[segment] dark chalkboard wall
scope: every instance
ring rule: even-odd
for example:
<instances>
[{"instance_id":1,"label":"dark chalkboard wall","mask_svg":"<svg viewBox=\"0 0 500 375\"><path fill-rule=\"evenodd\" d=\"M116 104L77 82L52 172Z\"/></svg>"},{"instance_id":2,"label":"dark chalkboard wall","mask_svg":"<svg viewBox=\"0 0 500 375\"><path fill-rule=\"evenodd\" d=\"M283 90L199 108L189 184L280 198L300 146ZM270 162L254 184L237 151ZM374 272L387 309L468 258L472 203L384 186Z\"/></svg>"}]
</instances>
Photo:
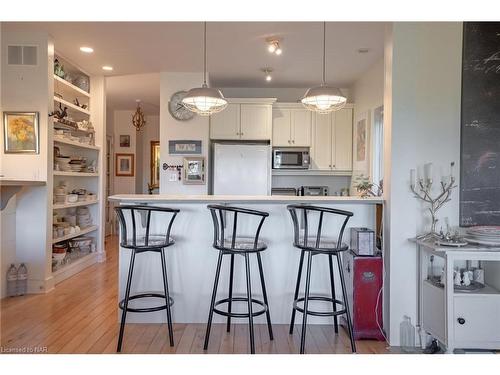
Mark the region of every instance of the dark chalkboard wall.
<instances>
[{"instance_id":1,"label":"dark chalkboard wall","mask_svg":"<svg viewBox=\"0 0 500 375\"><path fill-rule=\"evenodd\" d=\"M460 222L462 226L483 225L500 225L500 22L465 22L464 25L463 44L462 88L461 141Z\"/></svg>"}]
</instances>

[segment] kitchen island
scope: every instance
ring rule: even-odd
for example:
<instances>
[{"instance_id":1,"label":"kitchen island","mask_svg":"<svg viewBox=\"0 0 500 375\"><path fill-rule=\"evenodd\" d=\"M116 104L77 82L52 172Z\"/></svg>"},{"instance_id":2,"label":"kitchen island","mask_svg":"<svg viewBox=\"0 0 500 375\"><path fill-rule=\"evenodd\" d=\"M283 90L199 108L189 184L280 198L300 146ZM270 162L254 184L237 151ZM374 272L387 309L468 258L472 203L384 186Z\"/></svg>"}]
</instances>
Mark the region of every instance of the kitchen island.
<instances>
[{"instance_id":1,"label":"kitchen island","mask_svg":"<svg viewBox=\"0 0 500 375\"><path fill-rule=\"evenodd\" d=\"M369 198L325 196L252 196L198 195L115 195L108 198L119 205L144 204L170 207L180 209L173 225L171 234L176 243L166 250L170 294L175 301L172 312L174 323L206 323L215 273L218 251L212 248L213 234L213 225L207 204L226 204L270 212L265 221L259 238L268 244L268 249L262 253L262 257L272 322L278 324L289 323L300 254L299 250L292 246L293 236L292 221L285 205L300 203L318 205L350 211L354 213L348 224L343 241L349 243L349 227L367 227L375 230L376 204L383 204L382 198ZM147 291L162 291L160 254L146 253L136 257L131 294ZM311 284L311 294L329 295L330 287L327 257L314 257ZM130 257L130 250L119 248L119 298L123 299ZM244 265L243 257L235 257L234 296L243 296L246 292ZM164 311L145 314L127 313L127 323L157 323L166 321L166 315ZM228 297L229 261L224 258L218 290L218 299ZM323 231L326 236L336 237L340 227L340 221L325 218ZM252 277L252 288L255 298L262 299L259 277ZM130 302L135 306L157 305L158 301L143 300ZM309 317L310 323L324 323L334 319L330 318ZM247 303L233 304L233 311L245 311ZM336 298L341 298L340 282L336 274ZM244 235L246 218L242 217L238 221ZM252 259L252 274L257 275L257 261ZM214 314L214 322L223 322L225 318ZM255 323L264 323L264 316L255 317ZM232 319L237 323L247 323L246 319ZM331 307L322 305L319 309Z\"/></svg>"}]
</instances>

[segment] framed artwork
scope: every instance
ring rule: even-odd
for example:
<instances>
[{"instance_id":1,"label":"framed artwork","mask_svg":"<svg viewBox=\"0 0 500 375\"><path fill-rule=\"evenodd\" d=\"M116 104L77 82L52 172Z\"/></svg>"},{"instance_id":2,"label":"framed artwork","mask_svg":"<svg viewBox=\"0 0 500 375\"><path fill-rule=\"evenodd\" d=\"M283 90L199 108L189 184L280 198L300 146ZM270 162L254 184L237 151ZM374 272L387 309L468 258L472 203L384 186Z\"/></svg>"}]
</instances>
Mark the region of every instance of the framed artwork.
<instances>
[{"instance_id":1,"label":"framed artwork","mask_svg":"<svg viewBox=\"0 0 500 375\"><path fill-rule=\"evenodd\" d=\"M184 160L184 168L183 166L184 173L183 184L205 184L205 157L185 157Z\"/></svg>"},{"instance_id":2,"label":"framed artwork","mask_svg":"<svg viewBox=\"0 0 500 375\"><path fill-rule=\"evenodd\" d=\"M120 135L119 137L120 147L122 147L126 148L130 147L130 135Z\"/></svg>"},{"instance_id":3,"label":"framed artwork","mask_svg":"<svg viewBox=\"0 0 500 375\"><path fill-rule=\"evenodd\" d=\"M128 153L127 154L121 153L117 153L115 156L115 176L123 176L134 177L134 154Z\"/></svg>"},{"instance_id":4,"label":"framed artwork","mask_svg":"<svg viewBox=\"0 0 500 375\"><path fill-rule=\"evenodd\" d=\"M202 148L202 140L169 140L169 154L174 155L200 155L202 152L201 148Z\"/></svg>"},{"instance_id":5,"label":"framed artwork","mask_svg":"<svg viewBox=\"0 0 500 375\"><path fill-rule=\"evenodd\" d=\"M366 150L367 120L365 117L357 122L356 135L356 161L360 162L365 161L366 157Z\"/></svg>"},{"instance_id":6,"label":"framed artwork","mask_svg":"<svg viewBox=\"0 0 500 375\"><path fill-rule=\"evenodd\" d=\"M159 188L160 161L160 141L151 141L150 150L150 184L149 184L152 189Z\"/></svg>"},{"instance_id":7,"label":"framed artwork","mask_svg":"<svg viewBox=\"0 0 500 375\"><path fill-rule=\"evenodd\" d=\"M3 112L4 132L4 153L10 153L39 154L39 112Z\"/></svg>"}]
</instances>

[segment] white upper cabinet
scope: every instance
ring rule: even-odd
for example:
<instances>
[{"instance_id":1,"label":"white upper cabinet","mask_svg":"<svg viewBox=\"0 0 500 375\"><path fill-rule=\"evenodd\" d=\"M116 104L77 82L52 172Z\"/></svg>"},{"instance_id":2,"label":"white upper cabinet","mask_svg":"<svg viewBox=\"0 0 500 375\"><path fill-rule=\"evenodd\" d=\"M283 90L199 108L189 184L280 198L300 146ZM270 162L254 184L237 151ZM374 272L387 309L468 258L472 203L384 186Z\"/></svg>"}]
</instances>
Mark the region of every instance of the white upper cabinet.
<instances>
[{"instance_id":1,"label":"white upper cabinet","mask_svg":"<svg viewBox=\"0 0 500 375\"><path fill-rule=\"evenodd\" d=\"M265 104L241 104L241 108L240 133L241 139L248 140L271 140L271 130L272 106Z\"/></svg>"},{"instance_id":2,"label":"white upper cabinet","mask_svg":"<svg viewBox=\"0 0 500 375\"><path fill-rule=\"evenodd\" d=\"M305 109L301 105L287 104L278 105L273 108L273 146L311 147L311 140L312 118L311 112Z\"/></svg>"},{"instance_id":3,"label":"white upper cabinet","mask_svg":"<svg viewBox=\"0 0 500 375\"><path fill-rule=\"evenodd\" d=\"M343 109L334 113L334 145L332 156L332 168L341 171L348 171L352 170L352 157L353 125L353 110L348 108L349 109Z\"/></svg>"},{"instance_id":4,"label":"white upper cabinet","mask_svg":"<svg viewBox=\"0 0 500 375\"><path fill-rule=\"evenodd\" d=\"M352 146L353 108L344 108L330 114L313 114L313 141L311 153L311 169L322 170L329 170L343 172L348 172L352 171Z\"/></svg>"},{"instance_id":5,"label":"white upper cabinet","mask_svg":"<svg viewBox=\"0 0 500 375\"><path fill-rule=\"evenodd\" d=\"M291 136L290 132L291 124L291 111L287 109L273 108L273 117L272 134L272 138L273 146L291 146Z\"/></svg>"},{"instance_id":6,"label":"white upper cabinet","mask_svg":"<svg viewBox=\"0 0 500 375\"><path fill-rule=\"evenodd\" d=\"M331 170L332 166L333 133L332 120L332 115L319 114L313 113L314 121L314 126L313 131L314 135L313 146L311 152L311 169L320 170Z\"/></svg>"},{"instance_id":7,"label":"white upper cabinet","mask_svg":"<svg viewBox=\"0 0 500 375\"><path fill-rule=\"evenodd\" d=\"M219 113L212 115L210 119L210 139L221 140L270 140L272 133L271 129L272 117L272 103L276 100L272 98L268 98L260 99L228 99L229 103L226 109Z\"/></svg>"},{"instance_id":8,"label":"white upper cabinet","mask_svg":"<svg viewBox=\"0 0 500 375\"><path fill-rule=\"evenodd\" d=\"M312 112L306 109L292 109L291 112L291 138L293 146L302 147L311 147L312 116Z\"/></svg>"},{"instance_id":9,"label":"white upper cabinet","mask_svg":"<svg viewBox=\"0 0 500 375\"><path fill-rule=\"evenodd\" d=\"M240 104L228 104L228 106L221 112L211 115L210 120L210 139L239 139L240 127Z\"/></svg>"}]
</instances>

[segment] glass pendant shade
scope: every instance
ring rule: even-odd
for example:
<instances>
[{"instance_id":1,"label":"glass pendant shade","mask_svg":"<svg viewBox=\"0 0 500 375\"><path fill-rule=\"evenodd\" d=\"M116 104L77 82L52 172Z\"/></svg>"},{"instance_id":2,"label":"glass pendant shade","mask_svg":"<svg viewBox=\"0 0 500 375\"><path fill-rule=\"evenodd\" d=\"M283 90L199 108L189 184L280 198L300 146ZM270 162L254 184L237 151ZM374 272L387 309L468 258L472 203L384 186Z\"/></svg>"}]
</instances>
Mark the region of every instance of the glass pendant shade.
<instances>
[{"instance_id":1,"label":"glass pendant shade","mask_svg":"<svg viewBox=\"0 0 500 375\"><path fill-rule=\"evenodd\" d=\"M228 103L219 89L210 88L204 83L202 87L190 89L187 94L182 100L182 104L191 111L203 116L208 116L212 114L217 113L225 109Z\"/></svg>"},{"instance_id":2,"label":"glass pendant shade","mask_svg":"<svg viewBox=\"0 0 500 375\"><path fill-rule=\"evenodd\" d=\"M344 107L347 101L346 97L342 93L340 89L324 85L314 87L309 89L301 100L303 106L309 110L322 114L326 114L333 111L339 110Z\"/></svg>"}]
</instances>

